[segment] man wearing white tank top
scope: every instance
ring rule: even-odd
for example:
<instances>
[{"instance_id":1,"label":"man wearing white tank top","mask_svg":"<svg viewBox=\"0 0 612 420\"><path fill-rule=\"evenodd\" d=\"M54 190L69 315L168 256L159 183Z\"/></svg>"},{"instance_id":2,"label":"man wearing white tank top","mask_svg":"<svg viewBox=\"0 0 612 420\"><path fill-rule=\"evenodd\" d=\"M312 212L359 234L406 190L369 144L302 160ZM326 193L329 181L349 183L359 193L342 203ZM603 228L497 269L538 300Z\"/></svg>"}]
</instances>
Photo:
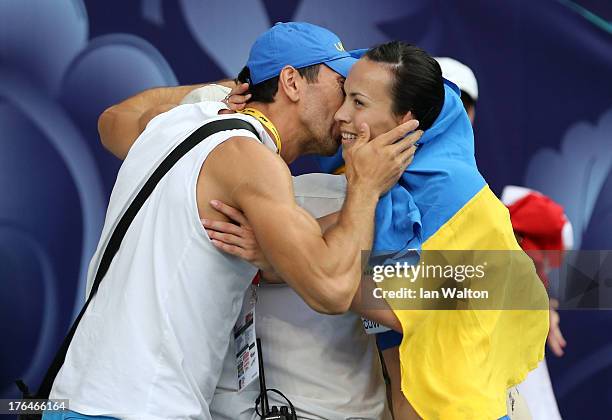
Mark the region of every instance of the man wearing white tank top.
<instances>
[{"instance_id":1,"label":"man wearing white tank top","mask_svg":"<svg viewBox=\"0 0 612 420\"><path fill-rule=\"evenodd\" d=\"M343 100L341 85L353 61L334 34L313 24L279 24L260 36L254 45L245 70L253 93L250 116L231 116L248 120L256 128L263 145L247 130L233 130L215 134L191 150L165 176L135 218L96 295L77 329L63 366L54 383L50 398L68 398L74 413L62 414L45 413L45 418L85 418L96 415L127 419L212 419L209 408L244 295L257 268L217 250L200 224L200 219L228 221L214 206L217 199L241 210L250 219L257 240L266 251L258 267L278 273L310 307L322 313L335 314L347 311L359 286L361 250L371 248L375 207L379 196L395 183L412 159L415 143L422 133L418 131L398 142L418 125L413 120L370 141L366 126L346 158L347 195L336 226L323 233L313 217L296 205L287 164L304 153L333 154L339 145L339 133L334 129L333 114ZM211 118L226 118L215 115L222 105L182 105L151 120L140 137L106 135L116 126L124 133L140 129L137 122L151 119L131 100L110 109L100 118L100 133L106 147L125 158L113 190L100 243L90 265L89 286L107 240L119 217L159 162L181 141ZM122 127L120 113L131 108L136 125ZM265 86L258 101L255 86ZM172 108L161 106L153 114Z\"/></svg>"}]
</instances>

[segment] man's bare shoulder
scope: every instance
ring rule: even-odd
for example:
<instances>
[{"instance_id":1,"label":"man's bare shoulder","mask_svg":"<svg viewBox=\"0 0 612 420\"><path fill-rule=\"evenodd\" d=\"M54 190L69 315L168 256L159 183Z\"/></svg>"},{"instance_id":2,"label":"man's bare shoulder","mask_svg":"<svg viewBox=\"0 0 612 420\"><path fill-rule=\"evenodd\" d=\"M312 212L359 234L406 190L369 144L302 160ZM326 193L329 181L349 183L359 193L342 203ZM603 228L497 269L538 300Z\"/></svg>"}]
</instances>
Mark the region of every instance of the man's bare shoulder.
<instances>
[{"instance_id":1,"label":"man's bare shoulder","mask_svg":"<svg viewBox=\"0 0 612 420\"><path fill-rule=\"evenodd\" d=\"M268 189L272 187L280 187L291 183L291 175L287 165L280 156L253 138L249 137L236 136L228 139L214 149L209 156L206 163L206 172L227 188L234 193L240 186L248 186L258 190Z\"/></svg>"},{"instance_id":2,"label":"man's bare shoulder","mask_svg":"<svg viewBox=\"0 0 612 420\"><path fill-rule=\"evenodd\" d=\"M247 170L251 168L265 168L272 171L278 170L289 173L288 167L279 155L271 150L255 139L250 137L236 136L230 138L215 148L211 155L215 154L215 159L231 165L235 170ZM237 166L240 164L244 164L244 166Z\"/></svg>"},{"instance_id":3,"label":"man's bare shoulder","mask_svg":"<svg viewBox=\"0 0 612 420\"><path fill-rule=\"evenodd\" d=\"M253 137L241 136L234 136L226 140L215 149L222 150L226 153L238 153L249 152L268 155L272 157L278 157L278 155L267 147L265 146L258 140Z\"/></svg>"}]
</instances>

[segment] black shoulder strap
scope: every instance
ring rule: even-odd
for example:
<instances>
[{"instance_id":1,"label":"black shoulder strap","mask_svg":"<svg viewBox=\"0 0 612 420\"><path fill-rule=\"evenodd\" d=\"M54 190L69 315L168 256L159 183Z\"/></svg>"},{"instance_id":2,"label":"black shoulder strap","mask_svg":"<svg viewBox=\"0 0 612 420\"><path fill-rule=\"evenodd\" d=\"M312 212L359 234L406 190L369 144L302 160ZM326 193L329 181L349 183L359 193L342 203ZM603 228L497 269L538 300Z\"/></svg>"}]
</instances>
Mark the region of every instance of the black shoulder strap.
<instances>
[{"instance_id":1,"label":"black shoulder strap","mask_svg":"<svg viewBox=\"0 0 612 420\"><path fill-rule=\"evenodd\" d=\"M65 360L66 353L80 321L97 291L102 280L107 272L114 257L118 251L127 230L139 211L158 183L180 158L206 138L218 132L236 129L244 129L249 131L259 138L259 134L251 124L241 119L235 118L228 118L207 123L199 128L182 142L163 160L143 186L119 221L111 235L100 262L90 294L85 304L64 340L46 374L35 397L42 399L48 399L54 381ZM18 381L18 386L25 395L29 392L23 381Z\"/></svg>"}]
</instances>

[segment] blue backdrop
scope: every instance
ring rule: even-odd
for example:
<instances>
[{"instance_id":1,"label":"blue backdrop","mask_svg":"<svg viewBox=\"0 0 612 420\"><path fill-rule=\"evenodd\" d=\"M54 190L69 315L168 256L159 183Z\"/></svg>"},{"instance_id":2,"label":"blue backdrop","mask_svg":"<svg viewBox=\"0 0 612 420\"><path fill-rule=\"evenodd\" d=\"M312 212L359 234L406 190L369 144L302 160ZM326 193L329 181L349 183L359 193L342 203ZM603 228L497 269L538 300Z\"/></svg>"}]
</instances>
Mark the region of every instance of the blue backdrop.
<instances>
[{"instance_id":1,"label":"blue backdrop","mask_svg":"<svg viewBox=\"0 0 612 420\"><path fill-rule=\"evenodd\" d=\"M604 0L540 0L490 1L398 0L374 1L286 0L282 3L269 0L86 1L4 0L0 4L0 304L0 398L16 397L12 380L19 377L36 386L71 321L83 303L87 265L95 248L119 162L101 147L96 130L97 116L108 106L146 88L163 85L188 84L235 76L246 61L248 50L255 37L276 21L303 20L326 26L339 34L348 48L365 47L391 39L405 39L437 55L452 56L469 65L477 75L481 94L477 109L475 131L477 158L481 171L496 193L506 184L526 185L550 195L564 206L574 226L576 244L583 249L612 249L612 3ZM562 312L562 327L569 345L562 359L548 358L561 412L565 418L606 418L612 410L612 313L604 311ZM293 165L294 173L317 170L313 160L305 157Z\"/></svg>"}]
</instances>

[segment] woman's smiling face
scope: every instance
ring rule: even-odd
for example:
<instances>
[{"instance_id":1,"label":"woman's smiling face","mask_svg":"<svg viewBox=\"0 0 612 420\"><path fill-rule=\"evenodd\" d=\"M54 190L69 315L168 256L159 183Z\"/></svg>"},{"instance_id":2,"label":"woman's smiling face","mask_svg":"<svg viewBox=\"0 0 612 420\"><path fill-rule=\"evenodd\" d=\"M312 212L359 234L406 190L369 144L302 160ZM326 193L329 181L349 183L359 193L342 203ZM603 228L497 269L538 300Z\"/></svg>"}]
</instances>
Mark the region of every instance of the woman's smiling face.
<instances>
[{"instance_id":1,"label":"woman's smiling face","mask_svg":"<svg viewBox=\"0 0 612 420\"><path fill-rule=\"evenodd\" d=\"M390 130L398 125L405 119L403 115L399 116L392 113L392 96L391 91L394 77L391 65L375 62L363 57L352 68L344 84L346 96L343 104L335 114L335 119L339 124L342 135L342 141L343 147L350 146L355 140L359 132L359 128L362 123L367 123L370 129L371 139Z\"/></svg>"}]
</instances>

